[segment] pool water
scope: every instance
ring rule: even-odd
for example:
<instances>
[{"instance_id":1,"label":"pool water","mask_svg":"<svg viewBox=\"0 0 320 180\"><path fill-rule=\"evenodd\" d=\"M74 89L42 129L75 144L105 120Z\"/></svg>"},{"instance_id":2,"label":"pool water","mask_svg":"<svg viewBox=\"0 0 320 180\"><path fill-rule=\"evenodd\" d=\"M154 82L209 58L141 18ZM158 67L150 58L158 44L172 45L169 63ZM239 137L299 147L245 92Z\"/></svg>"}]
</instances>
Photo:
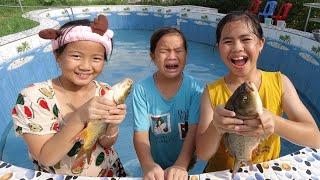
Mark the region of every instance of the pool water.
<instances>
[{"instance_id":1,"label":"pool water","mask_svg":"<svg viewBox=\"0 0 320 180\"><path fill-rule=\"evenodd\" d=\"M151 74L155 71L155 66L149 57L149 41L152 31L138 30L115 30L114 45L114 49L110 60L106 63L105 68L98 80L107 82L111 85L126 77L129 77L136 81L138 81ZM18 92L24 87L33 82L42 81L59 75L59 69L50 50L50 45L36 49L31 53L26 55L26 58L32 57L32 60L21 66L5 73L3 77L7 81L0 81L2 87L8 86L12 87L11 83L15 83L15 89L11 90L11 94L4 97L0 97L7 101L10 107L5 107L7 112L11 112L10 110L16 99ZM226 68L220 59L218 53L212 49L214 48L208 45L189 41L188 44L189 49L186 66L184 72L194 76L203 86L207 83L216 80L226 73ZM124 165L126 170L130 176L140 176L142 175L132 142L133 126L132 118L131 95L127 100L128 110L126 118L120 127L120 135L115 147L120 156L121 160ZM11 163L15 165L32 169L32 165L27 156L27 148L21 137L16 138L12 127L9 132L4 145L2 160ZM301 148L286 141L282 141L283 143L281 155L286 155ZM266 44L262 58L270 58L269 54L278 53L274 56L287 56L281 52ZM203 163L199 162L192 173L202 173Z\"/></svg>"}]
</instances>

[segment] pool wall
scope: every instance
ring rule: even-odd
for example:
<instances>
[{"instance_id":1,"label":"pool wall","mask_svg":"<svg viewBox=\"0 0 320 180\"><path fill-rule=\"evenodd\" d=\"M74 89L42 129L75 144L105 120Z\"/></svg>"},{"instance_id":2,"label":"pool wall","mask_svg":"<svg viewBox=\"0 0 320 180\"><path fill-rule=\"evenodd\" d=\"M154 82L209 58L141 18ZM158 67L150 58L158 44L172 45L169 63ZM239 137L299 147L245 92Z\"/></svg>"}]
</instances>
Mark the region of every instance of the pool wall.
<instances>
[{"instance_id":1,"label":"pool wall","mask_svg":"<svg viewBox=\"0 0 320 180\"><path fill-rule=\"evenodd\" d=\"M214 35L217 23L224 15L219 13L215 9L193 6L170 6L166 7L158 6L133 6L120 5L116 6L103 6L75 7L63 9L49 9L30 12L24 16L40 22L40 26L14 35L5 36L0 38L0 93L0 136L0 159L2 159L2 151L5 141L8 128L11 122L11 108L14 104L18 92L29 83L35 81L32 77L32 71L28 72L18 72L19 66L27 66L31 58L22 58L15 60L21 55L26 56L37 53L36 49L39 47L44 47L48 45L50 41L40 39L36 33L41 29L46 28L55 28L59 26L59 22L69 21L71 19L77 19L94 17L97 14L104 14L108 16L111 29L137 29L152 30L164 26L174 26L180 28L186 36L187 40L204 43L214 47L215 41ZM265 36L269 45L288 54L288 59L279 59L276 57L268 56L262 53L263 61L259 61L259 67L266 70L279 70L291 79L300 95L304 97L308 104L308 107L318 122L320 121L319 117L320 107L320 84L319 86L320 69L319 64L320 60L320 43L315 41L311 33L303 32L286 28L285 29L274 26L267 26L262 24ZM9 71L16 71L13 76L28 76L30 82L10 82L10 76L6 76ZM58 72L54 70L37 69L43 73L43 79L47 79ZM290 58L290 52L289 47L293 46L301 57L297 58Z\"/></svg>"}]
</instances>

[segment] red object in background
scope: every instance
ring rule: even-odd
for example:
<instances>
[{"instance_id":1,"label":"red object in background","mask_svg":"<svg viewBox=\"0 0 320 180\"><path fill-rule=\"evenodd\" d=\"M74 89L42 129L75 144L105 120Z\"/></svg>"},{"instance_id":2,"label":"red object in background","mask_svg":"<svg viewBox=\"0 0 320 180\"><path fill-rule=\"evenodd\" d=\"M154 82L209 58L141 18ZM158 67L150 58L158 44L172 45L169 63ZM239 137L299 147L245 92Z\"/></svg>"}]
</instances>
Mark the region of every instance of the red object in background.
<instances>
[{"instance_id":1,"label":"red object in background","mask_svg":"<svg viewBox=\"0 0 320 180\"><path fill-rule=\"evenodd\" d=\"M291 4L293 3L288 2L284 2L286 3L283 3L275 16L272 17L276 20L286 20L288 17L289 12L293 5Z\"/></svg>"},{"instance_id":2,"label":"red object in background","mask_svg":"<svg viewBox=\"0 0 320 180\"><path fill-rule=\"evenodd\" d=\"M250 6L249 6L248 10L250 13L258 15L260 7L260 6L262 2L261 0L251 0Z\"/></svg>"}]
</instances>

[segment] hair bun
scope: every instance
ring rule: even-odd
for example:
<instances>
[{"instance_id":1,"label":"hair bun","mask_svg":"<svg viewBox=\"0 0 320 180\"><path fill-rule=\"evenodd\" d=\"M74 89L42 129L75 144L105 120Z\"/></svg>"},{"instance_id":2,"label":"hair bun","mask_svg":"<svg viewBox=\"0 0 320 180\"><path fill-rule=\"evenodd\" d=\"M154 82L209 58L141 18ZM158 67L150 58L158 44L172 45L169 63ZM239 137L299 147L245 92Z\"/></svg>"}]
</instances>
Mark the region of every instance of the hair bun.
<instances>
[{"instance_id":1,"label":"hair bun","mask_svg":"<svg viewBox=\"0 0 320 180\"><path fill-rule=\"evenodd\" d=\"M38 33L41 38L46 39L57 39L61 34L62 33L58 30L52 29L46 29L42 30Z\"/></svg>"},{"instance_id":2,"label":"hair bun","mask_svg":"<svg viewBox=\"0 0 320 180\"><path fill-rule=\"evenodd\" d=\"M93 23L91 25L92 32L96 33L102 36L104 35L108 28L108 21L106 17L107 16L101 15L98 16L98 17L94 19Z\"/></svg>"}]
</instances>

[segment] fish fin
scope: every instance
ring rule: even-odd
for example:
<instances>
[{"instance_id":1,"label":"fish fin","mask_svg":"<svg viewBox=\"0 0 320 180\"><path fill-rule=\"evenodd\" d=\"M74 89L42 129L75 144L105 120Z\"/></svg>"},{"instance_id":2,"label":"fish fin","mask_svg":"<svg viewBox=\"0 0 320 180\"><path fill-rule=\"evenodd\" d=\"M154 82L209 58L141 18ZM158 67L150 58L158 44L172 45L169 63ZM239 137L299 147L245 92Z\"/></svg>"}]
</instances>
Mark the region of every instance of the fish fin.
<instances>
[{"instance_id":1,"label":"fish fin","mask_svg":"<svg viewBox=\"0 0 320 180\"><path fill-rule=\"evenodd\" d=\"M83 166L84 162L84 156L83 156L85 152L83 147L82 147L79 152L78 152L76 157L72 165L71 170L74 171L78 171L79 169L79 167Z\"/></svg>"},{"instance_id":2,"label":"fish fin","mask_svg":"<svg viewBox=\"0 0 320 180\"><path fill-rule=\"evenodd\" d=\"M228 137L229 137L229 133L225 133L223 137L223 142L229 154L234 157L235 156L233 152L232 153L231 148Z\"/></svg>"},{"instance_id":3,"label":"fish fin","mask_svg":"<svg viewBox=\"0 0 320 180\"><path fill-rule=\"evenodd\" d=\"M79 159L83 156L84 156L85 152L84 148L82 146L81 148L77 154L75 161Z\"/></svg>"},{"instance_id":4,"label":"fish fin","mask_svg":"<svg viewBox=\"0 0 320 180\"><path fill-rule=\"evenodd\" d=\"M256 156L258 152L258 146L254 147L256 148L253 148L251 155L251 157Z\"/></svg>"},{"instance_id":5,"label":"fish fin","mask_svg":"<svg viewBox=\"0 0 320 180\"><path fill-rule=\"evenodd\" d=\"M251 160L249 161L247 161L247 165L249 166L249 170L252 171L253 171L253 164Z\"/></svg>"},{"instance_id":6,"label":"fish fin","mask_svg":"<svg viewBox=\"0 0 320 180\"><path fill-rule=\"evenodd\" d=\"M232 179L238 171L241 165L241 161L236 159L235 157L235 159L232 173Z\"/></svg>"},{"instance_id":7,"label":"fish fin","mask_svg":"<svg viewBox=\"0 0 320 180\"><path fill-rule=\"evenodd\" d=\"M94 146L92 148L85 152L86 153L87 163L88 164L90 164L91 157Z\"/></svg>"},{"instance_id":8,"label":"fish fin","mask_svg":"<svg viewBox=\"0 0 320 180\"><path fill-rule=\"evenodd\" d=\"M228 137L228 133L225 133L223 137L223 142L227 150L228 148L229 150L230 145L229 147Z\"/></svg>"},{"instance_id":9,"label":"fish fin","mask_svg":"<svg viewBox=\"0 0 320 180\"><path fill-rule=\"evenodd\" d=\"M87 128L86 128L84 129L77 134L73 139L72 137L72 141L76 141L79 140L84 141L82 140L86 139L87 135L88 137L87 133L88 135Z\"/></svg>"},{"instance_id":10,"label":"fish fin","mask_svg":"<svg viewBox=\"0 0 320 180\"><path fill-rule=\"evenodd\" d=\"M264 126L260 118L262 128L263 130L263 135L261 135L262 140L264 140L268 138L268 135L266 135L265 127Z\"/></svg>"},{"instance_id":11,"label":"fish fin","mask_svg":"<svg viewBox=\"0 0 320 180\"><path fill-rule=\"evenodd\" d=\"M72 173L77 174L81 173L83 171L85 158L83 155L83 153L81 156L77 156L72 165L71 170Z\"/></svg>"}]
</instances>

